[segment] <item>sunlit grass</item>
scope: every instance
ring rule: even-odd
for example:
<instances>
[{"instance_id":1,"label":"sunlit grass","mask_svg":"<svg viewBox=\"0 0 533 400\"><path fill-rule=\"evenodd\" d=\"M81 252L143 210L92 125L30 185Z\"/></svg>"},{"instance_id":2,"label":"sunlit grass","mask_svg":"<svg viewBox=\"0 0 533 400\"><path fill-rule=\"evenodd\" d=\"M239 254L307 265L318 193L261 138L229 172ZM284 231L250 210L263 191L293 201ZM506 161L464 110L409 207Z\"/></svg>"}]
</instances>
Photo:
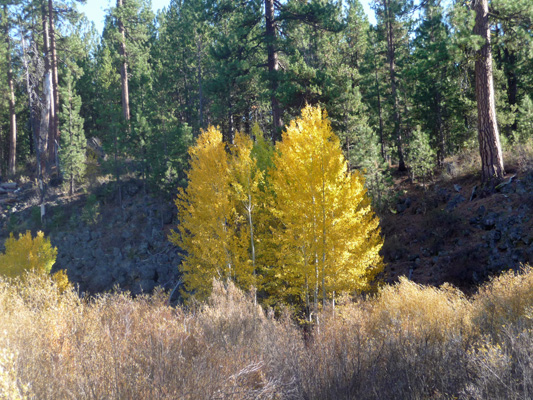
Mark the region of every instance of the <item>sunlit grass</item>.
<instances>
[{"instance_id":1,"label":"sunlit grass","mask_svg":"<svg viewBox=\"0 0 533 400\"><path fill-rule=\"evenodd\" d=\"M300 330L287 315L276 319L256 305L250 297L229 284L216 283L209 302L185 308L168 306L164 293L133 298L125 294L106 294L90 300L81 300L71 288L61 293L50 278L29 275L22 281L0 280L0 399L24 398L35 399L379 399L395 398L420 399L468 398L473 399L528 399L533 391L533 363L530 356L533 351L533 270L528 267L521 273L508 273L487 283L471 300L452 287L423 287L403 279L395 286L387 286L375 297L357 301L344 300L335 308L323 309L312 332Z\"/></svg>"}]
</instances>

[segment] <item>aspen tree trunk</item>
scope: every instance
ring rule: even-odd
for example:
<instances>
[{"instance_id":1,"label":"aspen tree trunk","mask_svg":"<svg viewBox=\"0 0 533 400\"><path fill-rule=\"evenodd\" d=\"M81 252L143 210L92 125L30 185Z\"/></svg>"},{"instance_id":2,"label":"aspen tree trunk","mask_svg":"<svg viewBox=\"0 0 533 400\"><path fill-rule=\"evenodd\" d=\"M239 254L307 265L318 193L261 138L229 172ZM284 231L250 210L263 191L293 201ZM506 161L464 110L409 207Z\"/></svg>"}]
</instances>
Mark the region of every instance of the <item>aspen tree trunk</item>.
<instances>
[{"instance_id":1,"label":"aspen tree trunk","mask_svg":"<svg viewBox=\"0 0 533 400\"><path fill-rule=\"evenodd\" d=\"M53 112L51 116L50 125L51 127L50 136L52 144L49 148L49 155L51 162L55 163L59 174L58 146L59 144L59 104L58 81L58 72L57 61L56 46L54 22L53 5L53 0L48 0L48 12L50 36L50 63L52 79Z\"/></svg>"},{"instance_id":2,"label":"aspen tree trunk","mask_svg":"<svg viewBox=\"0 0 533 400\"><path fill-rule=\"evenodd\" d=\"M129 94L128 71L128 66L127 61L125 30L122 18L118 18L118 22L117 20L121 40L119 48L119 53L121 57L121 66L120 70L122 91L122 100L123 116L125 121L129 123L130 117ZM117 9L121 9L123 5L123 0L117 0Z\"/></svg>"},{"instance_id":3,"label":"aspen tree trunk","mask_svg":"<svg viewBox=\"0 0 533 400\"><path fill-rule=\"evenodd\" d=\"M7 5L5 3L3 7L4 11L4 28L6 45L7 49L6 54L7 60L7 74L9 90L9 105L10 125L9 144L8 167L8 174L13 175L16 173L16 155L17 133L16 124L15 101L14 86L11 55L11 44L9 34L9 22Z\"/></svg>"},{"instance_id":4,"label":"aspen tree trunk","mask_svg":"<svg viewBox=\"0 0 533 400\"><path fill-rule=\"evenodd\" d=\"M251 192L249 190L248 197L248 203L245 208L246 208L248 216L248 220L250 231L250 241L251 249L252 263L254 282L255 289L257 288L256 273L256 266L255 268L256 261L255 246L254 233L254 229L252 217L252 212L253 208ZM254 290L254 305L258 304L257 303L257 290ZM250 179L248 176L248 186L251 187Z\"/></svg>"},{"instance_id":5,"label":"aspen tree trunk","mask_svg":"<svg viewBox=\"0 0 533 400\"><path fill-rule=\"evenodd\" d=\"M281 112L276 94L279 85L277 79L277 72L279 69L278 54L275 46L276 30L274 19L274 0L265 0L266 39L267 43L268 65L270 80L271 97L272 117L273 122L272 133L272 140L273 142L281 140L281 128L283 124L281 116Z\"/></svg>"},{"instance_id":6,"label":"aspen tree trunk","mask_svg":"<svg viewBox=\"0 0 533 400\"><path fill-rule=\"evenodd\" d=\"M481 49L476 52L475 70L476 88L476 92L478 115L478 136L480 153L482 164L482 182L492 188L504 178L504 169L502 152L497 123L493 82L489 16L488 0L475 0L474 7L476 14L474 33L481 36L486 41Z\"/></svg>"},{"instance_id":7,"label":"aspen tree trunk","mask_svg":"<svg viewBox=\"0 0 533 400\"><path fill-rule=\"evenodd\" d=\"M392 21L392 12L390 9L390 0L385 0L384 5L386 17L387 43L388 48L387 53L389 64L389 71L391 83L391 91L393 103L393 110L395 137L396 138L399 161L398 169L401 171L405 171L406 169L403 152L403 142L401 130L401 118L399 108L396 77L395 52L394 37Z\"/></svg>"}]
</instances>

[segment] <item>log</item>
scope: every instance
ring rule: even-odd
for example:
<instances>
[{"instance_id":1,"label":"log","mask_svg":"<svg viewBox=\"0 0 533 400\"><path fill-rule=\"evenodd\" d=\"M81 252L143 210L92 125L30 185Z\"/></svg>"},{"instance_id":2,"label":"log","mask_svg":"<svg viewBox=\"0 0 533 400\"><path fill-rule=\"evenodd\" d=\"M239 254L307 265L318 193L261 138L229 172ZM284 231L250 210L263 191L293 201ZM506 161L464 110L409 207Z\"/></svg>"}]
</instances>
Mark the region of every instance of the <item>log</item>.
<instances>
[{"instance_id":1,"label":"log","mask_svg":"<svg viewBox=\"0 0 533 400\"><path fill-rule=\"evenodd\" d=\"M15 190L17 187L17 183L13 182L8 182L10 183L0 183L0 188L7 190Z\"/></svg>"},{"instance_id":2,"label":"log","mask_svg":"<svg viewBox=\"0 0 533 400\"><path fill-rule=\"evenodd\" d=\"M7 197L9 198L6 198L0 199L0 205L16 203L17 202L17 198Z\"/></svg>"}]
</instances>

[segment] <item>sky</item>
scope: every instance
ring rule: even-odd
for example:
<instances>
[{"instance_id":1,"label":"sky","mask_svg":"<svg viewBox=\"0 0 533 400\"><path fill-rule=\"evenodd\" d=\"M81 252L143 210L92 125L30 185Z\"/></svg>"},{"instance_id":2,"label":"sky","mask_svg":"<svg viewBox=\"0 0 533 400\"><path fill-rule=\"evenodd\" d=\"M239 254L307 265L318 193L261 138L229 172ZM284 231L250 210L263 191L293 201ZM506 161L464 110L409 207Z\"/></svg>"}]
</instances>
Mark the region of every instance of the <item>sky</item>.
<instances>
[{"instance_id":1,"label":"sky","mask_svg":"<svg viewBox=\"0 0 533 400\"><path fill-rule=\"evenodd\" d=\"M116 0L87 0L86 4L79 6L89 19L94 22L97 30L101 33L102 31L104 22L105 10L116 4ZM171 0L152 0L152 5L154 12L168 6ZM369 0L361 0L366 13L370 16L370 22L375 23L374 13L371 10L369 6Z\"/></svg>"},{"instance_id":2,"label":"sky","mask_svg":"<svg viewBox=\"0 0 533 400\"><path fill-rule=\"evenodd\" d=\"M78 6L81 11L84 12L88 19L94 22L97 30L101 33L103 29L104 22L104 18L106 13L105 10L111 7L116 5L116 0L87 0L86 4ZM152 7L154 12L168 6L171 0L152 0Z\"/></svg>"}]
</instances>

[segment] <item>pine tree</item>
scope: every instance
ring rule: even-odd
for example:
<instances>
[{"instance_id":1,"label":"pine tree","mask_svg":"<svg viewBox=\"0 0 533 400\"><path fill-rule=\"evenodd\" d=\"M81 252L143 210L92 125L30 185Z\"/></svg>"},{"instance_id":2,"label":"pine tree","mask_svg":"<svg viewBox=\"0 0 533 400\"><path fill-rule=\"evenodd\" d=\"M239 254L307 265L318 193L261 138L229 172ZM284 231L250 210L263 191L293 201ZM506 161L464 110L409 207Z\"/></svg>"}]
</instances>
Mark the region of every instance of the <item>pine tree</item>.
<instances>
[{"instance_id":1,"label":"pine tree","mask_svg":"<svg viewBox=\"0 0 533 400\"><path fill-rule=\"evenodd\" d=\"M422 131L420 127L418 127L412 134L406 154L406 160L408 164L411 177L412 180L420 179L425 187L426 184L436 165L435 158L435 152L430 145L429 135Z\"/></svg>"},{"instance_id":2,"label":"pine tree","mask_svg":"<svg viewBox=\"0 0 533 400\"><path fill-rule=\"evenodd\" d=\"M396 143L397 154L398 158L398 168L401 172L406 170L404 159L404 135L405 131L404 122L408 117L404 111L402 114L401 107L402 100L401 79L401 72L399 66L408 50L408 14L411 4L408 0L374 0L373 5L378 22L377 26L380 39L386 43L386 49L389 85L390 85L390 95L388 99L391 109L391 114L393 121L393 139Z\"/></svg>"},{"instance_id":3,"label":"pine tree","mask_svg":"<svg viewBox=\"0 0 533 400\"><path fill-rule=\"evenodd\" d=\"M86 150L86 139L83 127L84 120L80 117L81 101L81 97L75 93L74 78L71 72L67 70L64 80L65 80L64 86L60 88L60 93L63 104L60 115L61 133L61 146L59 154L60 164L65 178L69 183L69 194L73 195L75 182L80 181L85 172Z\"/></svg>"},{"instance_id":4,"label":"pine tree","mask_svg":"<svg viewBox=\"0 0 533 400\"><path fill-rule=\"evenodd\" d=\"M533 102L530 96L526 95L523 99L518 109L517 126L517 131L518 139L523 142L530 140L533 136Z\"/></svg>"},{"instance_id":5,"label":"pine tree","mask_svg":"<svg viewBox=\"0 0 533 400\"><path fill-rule=\"evenodd\" d=\"M7 5L4 2L1 16L3 40L6 46L6 64L7 80L9 91L9 122L10 120L9 129L9 142L8 171L10 175L14 175L16 171L16 156L17 134L17 122L15 108L15 95L13 71L11 50L12 46L9 31L11 26L10 17Z\"/></svg>"},{"instance_id":6,"label":"pine tree","mask_svg":"<svg viewBox=\"0 0 533 400\"><path fill-rule=\"evenodd\" d=\"M257 39L261 37L261 28L258 22L262 20L261 9L261 3L257 1L248 1L241 3L226 0L218 3L214 8L219 28L213 32L213 43L211 47L211 62L210 69L215 72L207 83L207 90L212 100L212 111L216 120L221 122L225 139L229 143L233 143L234 138L237 131L243 131L249 135L253 116L252 107L257 108L259 101L259 96L264 90L264 83L260 81L260 66L263 61Z\"/></svg>"},{"instance_id":7,"label":"pine tree","mask_svg":"<svg viewBox=\"0 0 533 400\"><path fill-rule=\"evenodd\" d=\"M299 294L309 309L311 297L316 310L320 297L323 302L342 291L366 290L370 288L372 280L383 266L379 252L383 242L380 236L377 217L373 214L364 184L364 178L359 172L349 173L338 139L333 133L325 111L308 106L302 112L302 117L292 122L277 145L274 155L274 167L271 173L270 182L274 197L270 212L280 223L272 229L273 240L278 246L275 273L280 285L288 288L284 291L289 295Z\"/></svg>"}]
</instances>

